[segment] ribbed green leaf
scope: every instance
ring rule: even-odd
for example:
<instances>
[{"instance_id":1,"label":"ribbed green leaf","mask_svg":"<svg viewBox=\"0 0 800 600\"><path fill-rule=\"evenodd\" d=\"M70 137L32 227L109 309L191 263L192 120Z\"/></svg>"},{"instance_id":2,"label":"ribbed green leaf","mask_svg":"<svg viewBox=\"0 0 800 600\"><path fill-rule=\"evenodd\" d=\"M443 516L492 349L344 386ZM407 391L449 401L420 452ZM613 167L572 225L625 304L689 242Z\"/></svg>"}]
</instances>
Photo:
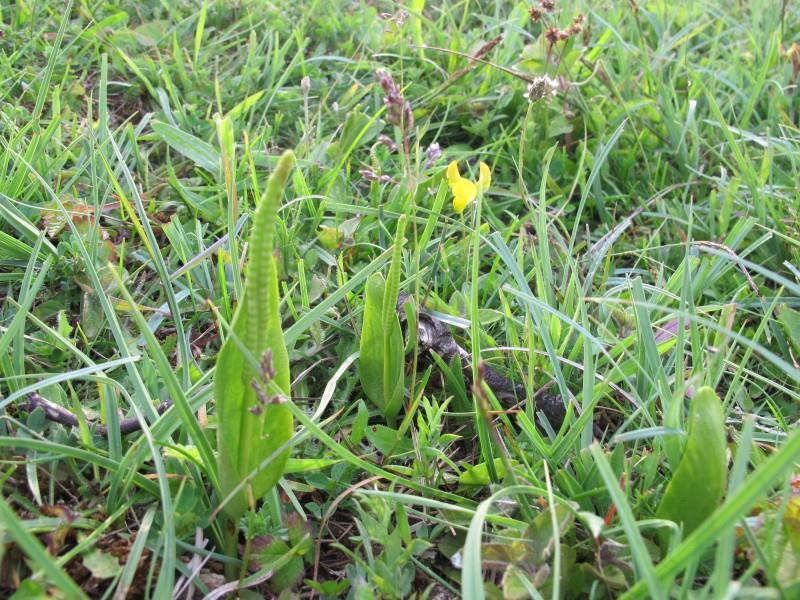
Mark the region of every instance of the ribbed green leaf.
<instances>
[{"instance_id":1,"label":"ribbed green leaf","mask_svg":"<svg viewBox=\"0 0 800 600\"><path fill-rule=\"evenodd\" d=\"M282 157L269 181L266 195L257 208L250 240L250 258L244 295L235 312L231 334L224 343L218 358L214 385L218 419L218 439L220 487L224 499L266 459L276 452L292 436L293 424L291 415L284 404L275 402L262 405L252 384L261 376L250 367L235 337L255 358L260 358L268 348L272 353L272 366L275 372L274 382L287 396L290 391L289 360L281 328L277 271L273 250L277 212L281 202L285 185L294 163L294 154L288 150ZM249 481L249 486L243 486L226 505L224 509L227 515L234 518L242 514L247 507L246 487L250 488L256 500L263 495L277 482L284 468L289 451L283 451Z\"/></svg>"},{"instance_id":2,"label":"ribbed green leaf","mask_svg":"<svg viewBox=\"0 0 800 600\"><path fill-rule=\"evenodd\" d=\"M393 423L402 407L405 393L404 374L405 363L404 358L404 348L402 331L396 314L389 319L387 331L385 333L385 344L384 349L385 355L383 380L384 388L384 415L389 423Z\"/></svg>"},{"instance_id":3,"label":"ribbed green leaf","mask_svg":"<svg viewBox=\"0 0 800 600\"><path fill-rule=\"evenodd\" d=\"M383 383L384 343L383 337L382 312L385 288L385 281L381 273L376 273L367 280L365 295L365 306L360 344L359 373L362 388L368 399L382 410L384 406Z\"/></svg>"},{"instance_id":4,"label":"ribbed green leaf","mask_svg":"<svg viewBox=\"0 0 800 600\"><path fill-rule=\"evenodd\" d=\"M406 216L402 215L398 221L388 278L386 282L380 274L372 275L366 284L364 320L360 345L359 373L363 389L368 398L380 408L389 423L393 423L401 409L405 393L404 380L404 346L402 332L396 310L400 281L402 252L406 222Z\"/></svg>"}]
</instances>

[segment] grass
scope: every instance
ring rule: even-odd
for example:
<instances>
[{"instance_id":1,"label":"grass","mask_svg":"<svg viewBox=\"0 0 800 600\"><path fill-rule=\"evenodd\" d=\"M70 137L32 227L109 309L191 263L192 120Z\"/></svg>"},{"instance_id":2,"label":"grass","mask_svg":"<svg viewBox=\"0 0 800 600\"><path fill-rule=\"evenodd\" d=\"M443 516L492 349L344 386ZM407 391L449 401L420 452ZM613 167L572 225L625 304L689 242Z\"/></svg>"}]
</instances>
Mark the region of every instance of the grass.
<instances>
[{"instance_id":1,"label":"grass","mask_svg":"<svg viewBox=\"0 0 800 600\"><path fill-rule=\"evenodd\" d=\"M800 11L789 2L556 2L553 12L515 1L304 2L17 2L0 6L0 519L0 597L126 598L306 596L368 598L796 597L800 588L800 435L795 427L800 397L800 140L796 84L800 71ZM252 214L280 155L287 148L297 156L274 231L283 330L291 367L292 452L281 479L226 533L218 475L215 364L246 282ZM447 326L470 362L466 381L458 364L429 354L413 335L406 345L403 407L396 419L371 402L358 379L365 287L375 272ZM491 168L492 184L459 214L453 208L445 170L457 160L462 176L477 182L481 160ZM511 401L481 381L487 365L526 391ZM29 403L32 392L74 416L69 425ZM562 425L535 408L547 397L566 410ZM727 451L704 454L700 431L713 431ZM689 426L697 396L715 410L695 411L703 426ZM284 446L261 457L267 470ZM721 499L704 485L724 482ZM553 26L569 39L548 41Z\"/></svg>"}]
</instances>

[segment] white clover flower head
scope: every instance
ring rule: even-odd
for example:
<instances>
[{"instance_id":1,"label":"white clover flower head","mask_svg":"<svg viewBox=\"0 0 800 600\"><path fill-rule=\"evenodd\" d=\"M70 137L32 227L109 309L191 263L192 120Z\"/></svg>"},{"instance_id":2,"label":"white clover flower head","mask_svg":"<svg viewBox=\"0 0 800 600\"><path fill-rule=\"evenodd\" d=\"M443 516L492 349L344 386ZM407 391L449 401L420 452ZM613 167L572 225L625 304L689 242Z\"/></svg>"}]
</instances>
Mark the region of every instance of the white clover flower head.
<instances>
[{"instance_id":1,"label":"white clover flower head","mask_svg":"<svg viewBox=\"0 0 800 600\"><path fill-rule=\"evenodd\" d=\"M559 86L557 81L546 75L535 77L529 85L527 91L527 97L530 102L535 102L541 100L549 101L555 98L557 94Z\"/></svg>"}]
</instances>

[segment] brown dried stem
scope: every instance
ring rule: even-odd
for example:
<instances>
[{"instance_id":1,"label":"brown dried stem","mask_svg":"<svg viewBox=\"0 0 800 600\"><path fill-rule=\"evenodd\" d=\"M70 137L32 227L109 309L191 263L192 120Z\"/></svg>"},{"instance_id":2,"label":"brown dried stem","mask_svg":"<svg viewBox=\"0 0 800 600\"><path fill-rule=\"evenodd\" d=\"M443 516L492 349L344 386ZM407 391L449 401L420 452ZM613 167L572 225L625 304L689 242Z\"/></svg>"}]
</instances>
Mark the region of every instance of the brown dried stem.
<instances>
[{"instance_id":1,"label":"brown dried stem","mask_svg":"<svg viewBox=\"0 0 800 600\"><path fill-rule=\"evenodd\" d=\"M71 427L78 427L79 423L79 419L70 411L46 399L37 393L33 392L28 394L26 402L21 407L31 413L37 408L41 408L43 411L47 420ZM120 434L124 435L132 433L141 429L141 421L136 417L122 419L119 423L119 428ZM105 436L108 432L107 426L99 423L89 423L98 434ZM163 414L172 404L170 401L164 401L156 409L159 415Z\"/></svg>"}]
</instances>

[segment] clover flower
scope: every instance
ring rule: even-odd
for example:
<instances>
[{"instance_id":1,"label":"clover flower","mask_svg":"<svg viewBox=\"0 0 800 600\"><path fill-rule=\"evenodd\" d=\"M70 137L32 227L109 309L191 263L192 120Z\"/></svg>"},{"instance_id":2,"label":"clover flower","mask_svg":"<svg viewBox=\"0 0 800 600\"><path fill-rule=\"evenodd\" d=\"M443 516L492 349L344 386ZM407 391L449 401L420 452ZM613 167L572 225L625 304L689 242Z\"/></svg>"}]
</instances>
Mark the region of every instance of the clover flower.
<instances>
[{"instance_id":1,"label":"clover flower","mask_svg":"<svg viewBox=\"0 0 800 600\"><path fill-rule=\"evenodd\" d=\"M546 75L535 77L529 85L527 91L527 97L530 102L535 102L541 100L549 101L556 97L559 87L558 82Z\"/></svg>"},{"instance_id":2,"label":"clover flower","mask_svg":"<svg viewBox=\"0 0 800 600\"><path fill-rule=\"evenodd\" d=\"M440 145L436 142L432 142L428 147L426 151L426 155L425 168L429 168L435 165L435 163L441 158L442 152Z\"/></svg>"}]
</instances>

